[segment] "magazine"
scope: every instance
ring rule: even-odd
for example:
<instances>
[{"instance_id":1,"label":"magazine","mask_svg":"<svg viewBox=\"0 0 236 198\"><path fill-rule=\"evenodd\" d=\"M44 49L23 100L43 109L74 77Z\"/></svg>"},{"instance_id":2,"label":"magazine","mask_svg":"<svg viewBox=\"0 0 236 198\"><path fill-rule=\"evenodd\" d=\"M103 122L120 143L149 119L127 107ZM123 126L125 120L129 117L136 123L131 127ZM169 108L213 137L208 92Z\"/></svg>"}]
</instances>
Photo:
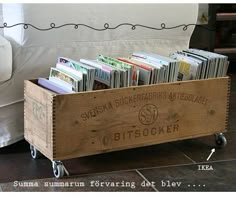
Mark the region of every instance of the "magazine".
<instances>
[{"instance_id":1,"label":"magazine","mask_svg":"<svg viewBox=\"0 0 236 198\"><path fill-rule=\"evenodd\" d=\"M69 90L78 92L81 91L82 85L81 87L80 81L79 81L74 77L56 68L51 67L50 73L49 80L59 84L64 88Z\"/></svg>"},{"instance_id":2,"label":"magazine","mask_svg":"<svg viewBox=\"0 0 236 198\"><path fill-rule=\"evenodd\" d=\"M131 64L120 61L117 59L101 55L98 56L98 61L100 61L110 65L114 68L120 71L121 72L120 79L121 87L136 86L138 85L139 70L134 66Z\"/></svg>"},{"instance_id":3,"label":"magazine","mask_svg":"<svg viewBox=\"0 0 236 198\"><path fill-rule=\"evenodd\" d=\"M95 73L95 68L77 61L67 58L63 57L59 57L57 62L68 66L83 73L83 90L86 91L91 91L93 88Z\"/></svg>"},{"instance_id":4,"label":"magazine","mask_svg":"<svg viewBox=\"0 0 236 198\"><path fill-rule=\"evenodd\" d=\"M114 69L108 65L107 65L104 63L100 62L96 60L80 59L80 63L81 62L85 64L86 64L95 68L95 75L94 80L95 80L93 89L95 90L102 89L114 88L118 86L115 83L116 74L115 69Z\"/></svg>"},{"instance_id":5,"label":"magazine","mask_svg":"<svg viewBox=\"0 0 236 198\"><path fill-rule=\"evenodd\" d=\"M75 92L71 90L66 87L61 86L61 84L59 84L53 81L51 81L47 79L43 78L39 78L38 80L38 84L43 87L49 90L59 94L73 93Z\"/></svg>"}]
</instances>

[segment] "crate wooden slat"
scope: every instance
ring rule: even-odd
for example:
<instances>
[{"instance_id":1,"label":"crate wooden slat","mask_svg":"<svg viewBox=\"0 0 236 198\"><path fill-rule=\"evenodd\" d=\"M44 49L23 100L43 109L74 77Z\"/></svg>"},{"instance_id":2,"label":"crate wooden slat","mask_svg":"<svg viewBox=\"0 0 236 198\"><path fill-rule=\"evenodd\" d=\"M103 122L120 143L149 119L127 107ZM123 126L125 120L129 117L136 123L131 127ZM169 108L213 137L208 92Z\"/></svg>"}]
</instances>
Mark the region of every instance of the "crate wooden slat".
<instances>
[{"instance_id":1,"label":"crate wooden slat","mask_svg":"<svg viewBox=\"0 0 236 198\"><path fill-rule=\"evenodd\" d=\"M145 86L77 93L73 94L55 94L42 88L37 85L36 80L30 81L25 81L25 139L34 146L51 160L61 160L125 149L162 143L208 135L227 131L228 110L230 79L227 77L203 80L189 81Z\"/></svg>"},{"instance_id":2,"label":"crate wooden slat","mask_svg":"<svg viewBox=\"0 0 236 198\"><path fill-rule=\"evenodd\" d=\"M31 81L25 81L24 84L24 135L25 139L33 145L45 155L51 159L53 155L53 97L55 94L36 85L37 80L33 80Z\"/></svg>"}]
</instances>

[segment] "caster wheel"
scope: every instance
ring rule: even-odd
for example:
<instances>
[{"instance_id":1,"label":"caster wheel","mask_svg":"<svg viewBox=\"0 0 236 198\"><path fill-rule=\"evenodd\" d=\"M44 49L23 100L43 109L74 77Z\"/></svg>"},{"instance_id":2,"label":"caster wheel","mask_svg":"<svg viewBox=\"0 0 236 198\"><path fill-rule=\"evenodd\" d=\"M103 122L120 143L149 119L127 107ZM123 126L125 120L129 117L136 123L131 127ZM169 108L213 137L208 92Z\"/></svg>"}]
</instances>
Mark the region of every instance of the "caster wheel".
<instances>
[{"instance_id":1,"label":"caster wheel","mask_svg":"<svg viewBox=\"0 0 236 198\"><path fill-rule=\"evenodd\" d=\"M64 167L61 161L53 161L52 163L54 176L57 178L62 178L64 175Z\"/></svg>"},{"instance_id":2,"label":"caster wheel","mask_svg":"<svg viewBox=\"0 0 236 198\"><path fill-rule=\"evenodd\" d=\"M30 145L31 156L33 159L37 159L43 156L42 155L33 145Z\"/></svg>"},{"instance_id":3,"label":"caster wheel","mask_svg":"<svg viewBox=\"0 0 236 198\"><path fill-rule=\"evenodd\" d=\"M225 134L219 133L221 134L217 134L216 137L216 145L220 147L221 148L225 147L227 144L227 140L224 135Z\"/></svg>"}]
</instances>

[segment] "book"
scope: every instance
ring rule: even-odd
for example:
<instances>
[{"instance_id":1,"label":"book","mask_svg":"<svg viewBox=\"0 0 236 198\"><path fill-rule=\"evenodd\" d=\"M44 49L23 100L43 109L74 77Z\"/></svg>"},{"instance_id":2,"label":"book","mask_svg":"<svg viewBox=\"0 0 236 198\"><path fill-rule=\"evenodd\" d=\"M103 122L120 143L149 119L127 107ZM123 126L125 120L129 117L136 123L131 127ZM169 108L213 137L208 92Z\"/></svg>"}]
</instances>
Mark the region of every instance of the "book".
<instances>
[{"instance_id":1,"label":"book","mask_svg":"<svg viewBox=\"0 0 236 198\"><path fill-rule=\"evenodd\" d=\"M39 78L38 80L38 84L43 87L49 90L59 94L73 93L73 91L72 91L66 87L64 87L59 84L44 78Z\"/></svg>"},{"instance_id":2,"label":"book","mask_svg":"<svg viewBox=\"0 0 236 198\"><path fill-rule=\"evenodd\" d=\"M120 71L121 71L121 76L120 80L121 84L121 87L136 86L138 85L139 70L134 65L120 61L119 60L114 58L101 55L99 55L97 60L105 63L110 65L114 68Z\"/></svg>"},{"instance_id":3,"label":"book","mask_svg":"<svg viewBox=\"0 0 236 198\"><path fill-rule=\"evenodd\" d=\"M228 57L224 55L218 54L213 52L205 51L204 50L189 48L187 51L204 57L208 59L209 61L209 65L207 69L208 72L206 77L208 78L215 77L221 77L226 75L228 67L229 61L228 62Z\"/></svg>"},{"instance_id":4,"label":"book","mask_svg":"<svg viewBox=\"0 0 236 198\"><path fill-rule=\"evenodd\" d=\"M211 52L195 49L188 49L173 53L168 57L161 56L157 54L144 52L134 52L131 57L125 58L121 57L115 58L102 55L99 55L96 60L80 59L80 61L76 61L69 58L62 57L58 57L58 61L55 68L51 67L50 72L49 79L44 80L40 79L39 84L50 90L53 90L57 93L71 93L75 92L97 90L102 89L119 88L131 86L144 85L163 83L178 81L200 79L225 76L229 65L228 57L226 56Z\"/></svg>"},{"instance_id":5,"label":"book","mask_svg":"<svg viewBox=\"0 0 236 198\"><path fill-rule=\"evenodd\" d=\"M138 85L147 85L151 83L151 76L152 76L154 72L154 68L150 65L140 62L133 60L129 58L118 58L118 60L134 65L134 66L139 68L139 72Z\"/></svg>"},{"instance_id":6,"label":"book","mask_svg":"<svg viewBox=\"0 0 236 198\"><path fill-rule=\"evenodd\" d=\"M170 57L179 61L178 82L179 81L192 80L197 79L201 68L201 62L190 57L184 55L177 52L170 55Z\"/></svg>"},{"instance_id":7,"label":"book","mask_svg":"<svg viewBox=\"0 0 236 198\"><path fill-rule=\"evenodd\" d=\"M51 67L50 71L49 80L59 84L63 87L72 91L73 91L77 92L81 90L79 89L81 88L80 83L77 79L70 75L56 68Z\"/></svg>"},{"instance_id":8,"label":"book","mask_svg":"<svg viewBox=\"0 0 236 198\"><path fill-rule=\"evenodd\" d=\"M90 66L94 67L95 69L94 85L93 88L94 90L103 89L114 88L116 87L115 82L115 71L113 68L106 64L98 61L96 60L80 59L80 63L81 62Z\"/></svg>"},{"instance_id":9,"label":"book","mask_svg":"<svg viewBox=\"0 0 236 198\"><path fill-rule=\"evenodd\" d=\"M95 73L95 68L80 62L67 58L63 57L59 57L58 59L58 63L61 63L70 67L83 73L83 90L86 91L91 91L93 88Z\"/></svg>"},{"instance_id":10,"label":"book","mask_svg":"<svg viewBox=\"0 0 236 198\"><path fill-rule=\"evenodd\" d=\"M70 74L74 75L80 78L81 79L83 79L83 73L80 71L68 66L69 65L65 65L61 63L57 63L56 65L56 69L57 67L58 69Z\"/></svg>"},{"instance_id":11,"label":"book","mask_svg":"<svg viewBox=\"0 0 236 198\"><path fill-rule=\"evenodd\" d=\"M177 79L179 63L178 61L173 59L169 57L162 56L157 54L144 52L134 52L132 55L132 56L148 60L149 61L155 62L161 64L163 68L164 67L166 67L162 69L165 75L164 82L175 82Z\"/></svg>"},{"instance_id":12,"label":"book","mask_svg":"<svg viewBox=\"0 0 236 198\"><path fill-rule=\"evenodd\" d=\"M176 52L171 55L170 56L175 59L177 59L181 61L181 66L178 74L183 76L182 80L202 79L220 77L225 76L227 72L229 62L228 61L228 57L220 54L215 53L197 49L190 49L192 48L178 52ZM183 61L186 63L191 64L183 66ZM187 72L187 71L189 71L189 76Z\"/></svg>"}]
</instances>

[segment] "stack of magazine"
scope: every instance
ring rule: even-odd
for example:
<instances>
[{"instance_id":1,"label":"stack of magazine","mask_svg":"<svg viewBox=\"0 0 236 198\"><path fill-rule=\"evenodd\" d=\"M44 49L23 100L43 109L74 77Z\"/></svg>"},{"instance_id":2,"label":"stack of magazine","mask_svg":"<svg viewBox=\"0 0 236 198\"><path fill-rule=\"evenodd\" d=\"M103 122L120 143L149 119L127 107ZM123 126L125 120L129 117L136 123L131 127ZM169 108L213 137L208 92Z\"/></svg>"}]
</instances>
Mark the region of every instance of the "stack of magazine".
<instances>
[{"instance_id":1,"label":"stack of magazine","mask_svg":"<svg viewBox=\"0 0 236 198\"><path fill-rule=\"evenodd\" d=\"M166 57L151 53L139 52L134 52L130 58L131 59L124 59L122 60L130 62L141 68L142 73L141 75L140 84L155 84L169 82L175 82L177 79L179 67L179 61L168 57ZM147 75L147 71L149 71L151 75Z\"/></svg>"},{"instance_id":2,"label":"stack of magazine","mask_svg":"<svg viewBox=\"0 0 236 198\"><path fill-rule=\"evenodd\" d=\"M48 79L43 78L39 78L38 83L40 85L50 90L60 94L65 93L69 93L85 91L89 91L93 90L93 85L95 73L95 68L89 66L80 62L75 61L71 59L62 57L59 57L57 62L56 67L51 67L50 72L50 74Z\"/></svg>"},{"instance_id":3,"label":"stack of magazine","mask_svg":"<svg viewBox=\"0 0 236 198\"><path fill-rule=\"evenodd\" d=\"M129 87L130 86L146 85L179 81L186 80L202 79L225 76L227 72L229 62L227 56L225 56L210 52L196 49L188 49L180 52L176 52L170 55L170 57L166 57L151 53L143 52L135 52L129 57L123 57L115 58L102 55L99 55L96 60L82 59L78 61L63 57L59 57L56 66L51 68L49 78L39 78L38 84L45 88L60 94L96 90L103 89Z\"/></svg>"},{"instance_id":4,"label":"stack of magazine","mask_svg":"<svg viewBox=\"0 0 236 198\"><path fill-rule=\"evenodd\" d=\"M185 50L171 54L170 57L174 59L179 61L179 67L178 80L180 81L185 80L204 79L211 78L222 77L226 76L228 68L229 63L228 58L227 56L222 55L207 51L196 49L187 49L189 50Z\"/></svg>"},{"instance_id":5,"label":"stack of magazine","mask_svg":"<svg viewBox=\"0 0 236 198\"><path fill-rule=\"evenodd\" d=\"M138 86L139 72L138 68L131 64L121 61L117 59L101 55L99 55L97 59L98 60L94 60L80 59L80 63L81 62L88 65L93 67L96 69L95 76L94 89L107 88L116 88L134 86Z\"/></svg>"}]
</instances>

